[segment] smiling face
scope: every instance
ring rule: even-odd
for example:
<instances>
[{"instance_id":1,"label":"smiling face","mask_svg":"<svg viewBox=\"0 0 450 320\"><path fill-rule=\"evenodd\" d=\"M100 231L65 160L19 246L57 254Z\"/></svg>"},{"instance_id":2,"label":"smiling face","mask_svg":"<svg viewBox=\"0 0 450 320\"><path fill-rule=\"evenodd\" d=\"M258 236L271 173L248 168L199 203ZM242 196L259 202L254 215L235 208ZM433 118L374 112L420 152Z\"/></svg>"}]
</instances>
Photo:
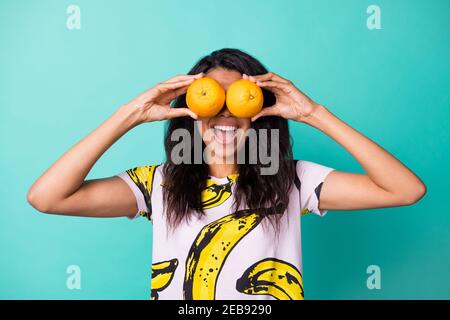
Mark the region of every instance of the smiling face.
<instances>
[{"instance_id":1,"label":"smiling face","mask_svg":"<svg viewBox=\"0 0 450 320\"><path fill-rule=\"evenodd\" d=\"M208 148L214 155L214 161L221 161L229 163L234 160L237 152L244 144L245 133L251 126L251 120L248 118L236 118L230 113L225 104L221 111L216 116L208 118L204 117L199 117L198 128L203 140ZM242 79L242 75L237 71L228 70L221 68L215 68L208 71L205 75L218 81L226 91L231 84L237 80Z\"/></svg>"}]
</instances>

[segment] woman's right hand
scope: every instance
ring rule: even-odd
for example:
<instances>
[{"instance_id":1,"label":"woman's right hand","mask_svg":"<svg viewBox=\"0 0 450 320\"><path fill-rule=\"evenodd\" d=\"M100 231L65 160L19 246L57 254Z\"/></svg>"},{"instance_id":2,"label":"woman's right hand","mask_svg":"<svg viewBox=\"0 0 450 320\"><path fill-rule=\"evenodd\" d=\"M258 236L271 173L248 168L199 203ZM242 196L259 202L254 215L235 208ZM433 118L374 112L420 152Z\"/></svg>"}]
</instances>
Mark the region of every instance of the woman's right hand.
<instances>
[{"instance_id":1,"label":"woman's right hand","mask_svg":"<svg viewBox=\"0 0 450 320\"><path fill-rule=\"evenodd\" d=\"M184 94L191 83L196 79L203 77L203 72L195 75L179 75L158 84L141 94L130 102L127 104L135 108L138 113L138 122L140 123L165 120L177 117L189 116L197 120L197 115L187 108L171 108L170 102L180 95Z\"/></svg>"}]
</instances>

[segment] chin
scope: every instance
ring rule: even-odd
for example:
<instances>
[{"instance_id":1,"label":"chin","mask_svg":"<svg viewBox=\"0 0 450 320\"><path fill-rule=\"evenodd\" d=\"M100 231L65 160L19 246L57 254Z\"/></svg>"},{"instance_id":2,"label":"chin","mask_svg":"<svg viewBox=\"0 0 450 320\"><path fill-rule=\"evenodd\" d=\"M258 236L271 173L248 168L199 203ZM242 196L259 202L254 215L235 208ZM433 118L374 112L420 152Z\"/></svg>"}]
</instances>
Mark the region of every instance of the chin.
<instances>
[{"instance_id":1,"label":"chin","mask_svg":"<svg viewBox=\"0 0 450 320\"><path fill-rule=\"evenodd\" d=\"M235 161L235 157L237 150L236 145L233 143L226 145L225 145L214 143L214 148L213 148L216 161L220 161L224 163L234 163Z\"/></svg>"}]
</instances>

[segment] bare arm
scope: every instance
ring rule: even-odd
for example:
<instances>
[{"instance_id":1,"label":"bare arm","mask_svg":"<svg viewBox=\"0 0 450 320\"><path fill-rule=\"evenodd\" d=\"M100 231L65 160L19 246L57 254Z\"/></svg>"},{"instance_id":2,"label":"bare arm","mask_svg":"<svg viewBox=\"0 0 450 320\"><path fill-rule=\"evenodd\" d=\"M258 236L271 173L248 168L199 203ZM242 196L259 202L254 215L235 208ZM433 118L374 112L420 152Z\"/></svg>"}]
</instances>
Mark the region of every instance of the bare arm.
<instances>
[{"instance_id":1,"label":"bare arm","mask_svg":"<svg viewBox=\"0 0 450 320\"><path fill-rule=\"evenodd\" d=\"M28 202L39 211L56 214L98 217L134 216L137 210L135 199L132 192L124 181L117 177L113 177L91 180L85 180L86 176L103 153L127 132L141 123L169 119L175 117L186 116L197 117L189 110L184 108L172 109L169 102L179 95L184 93L191 82L203 74L194 76L188 75L177 76L159 84L145 92L129 103L121 107L110 117L98 127L65 153L32 185L27 195Z\"/></svg>"},{"instance_id":2,"label":"bare arm","mask_svg":"<svg viewBox=\"0 0 450 320\"><path fill-rule=\"evenodd\" d=\"M326 177L321 190L319 208L329 210L352 210L409 205L417 202L426 192L426 186L415 174L392 155L380 146L339 119L323 106L316 103L304 94L290 81L274 73L266 74L252 77L244 76L262 87L272 91L275 95L277 100L275 105L264 109L251 120L255 120L262 116L274 115L279 116L308 124L320 130L340 144L356 159L366 172L366 174L361 174L338 171L333 171Z\"/></svg>"},{"instance_id":3,"label":"bare arm","mask_svg":"<svg viewBox=\"0 0 450 320\"><path fill-rule=\"evenodd\" d=\"M126 105L118 109L113 115L64 154L32 185L27 196L29 203L38 210L43 212L73 215L100 216L110 216L131 215L137 211L136 205L131 191L128 186L117 177L86 181L85 178L95 163L107 149L129 130L137 124L137 116L130 106Z\"/></svg>"},{"instance_id":4,"label":"bare arm","mask_svg":"<svg viewBox=\"0 0 450 320\"><path fill-rule=\"evenodd\" d=\"M332 138L347 150L359 163L367 174L362 174L337 171L331 172L325 180L322 188L319 209L338 210L352 210L409 205L418 201L426 192L426 188L422 181L410 170L386 150L335 116L323 106L318 106L304 121L317 128Z\"/></svg>"}]
</instances>

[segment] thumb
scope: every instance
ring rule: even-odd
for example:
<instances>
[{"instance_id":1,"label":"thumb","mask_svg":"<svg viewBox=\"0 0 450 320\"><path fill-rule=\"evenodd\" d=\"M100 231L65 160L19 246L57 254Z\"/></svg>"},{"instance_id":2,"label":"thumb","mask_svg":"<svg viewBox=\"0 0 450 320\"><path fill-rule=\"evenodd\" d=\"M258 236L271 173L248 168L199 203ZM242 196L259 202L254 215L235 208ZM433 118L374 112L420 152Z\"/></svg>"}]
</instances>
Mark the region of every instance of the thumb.
<instances>
[{"instance_id":1,"label":"thumb","mask_svg":"<svg viewBox=\"0 0 450 320\"><path fill-rule=\"evenodd\" d=\"M170 119L178 117L188 116L194 119L195 120L197 119L197 115L189 109L187 108L170 108L170 109L167 115L167 118Z\"/></svg>"},{"instance_id":2,"label":"thumb","mask_svg":"<svg viewBox=\"0 0 450 320\"><path fill-rule=\"evenodd\" d=\"M276 107L274 106L270 106L272 107L267 107L262 109L258 114L251 118L252 123L253 122L257 120L258 118L266 116L279 116L279 113Z\"/></svg>"}]
</instances>

